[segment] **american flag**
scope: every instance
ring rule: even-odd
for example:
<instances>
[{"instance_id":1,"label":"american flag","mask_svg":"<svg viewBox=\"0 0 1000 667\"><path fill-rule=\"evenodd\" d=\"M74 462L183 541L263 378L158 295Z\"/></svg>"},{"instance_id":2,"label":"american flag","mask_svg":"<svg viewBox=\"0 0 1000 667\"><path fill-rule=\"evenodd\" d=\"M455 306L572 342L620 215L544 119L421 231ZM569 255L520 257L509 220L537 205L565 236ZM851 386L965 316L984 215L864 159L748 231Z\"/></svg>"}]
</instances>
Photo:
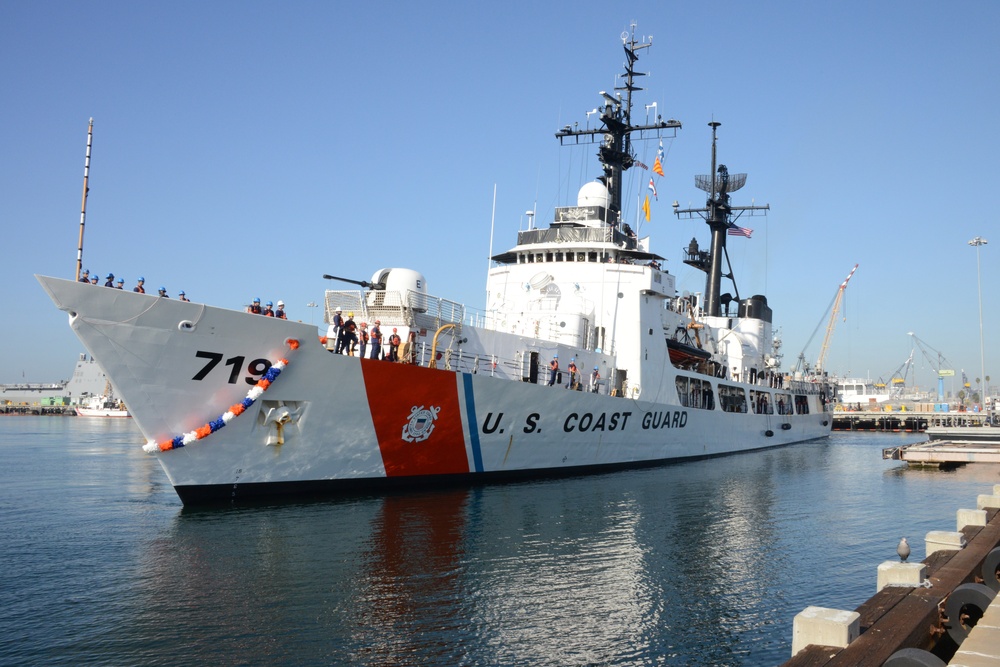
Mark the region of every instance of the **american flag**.
<instances>
[{"instance_id":1,"label":"american flag","mask_svg":"<svg viewBox=\"0 0 1000 667\"><path fill-rule=\"evenodd\" d=\"M634 163L637 166L645 170L648 170L649 168L647 165L642 162L638 160L635 160Z\"/></svg>"},{"instance_id":2,"label":"american flag","mask_svg":"<svg viewBox=\"0 0 1000 667\"><path fill-rule=\"evenodd\" d=\"M753 231L752 229L740 227L734 224L729 227L727 231L728 235L733 236L742 236L748 238L750 238Z\"/></svg>"}]
</instances>

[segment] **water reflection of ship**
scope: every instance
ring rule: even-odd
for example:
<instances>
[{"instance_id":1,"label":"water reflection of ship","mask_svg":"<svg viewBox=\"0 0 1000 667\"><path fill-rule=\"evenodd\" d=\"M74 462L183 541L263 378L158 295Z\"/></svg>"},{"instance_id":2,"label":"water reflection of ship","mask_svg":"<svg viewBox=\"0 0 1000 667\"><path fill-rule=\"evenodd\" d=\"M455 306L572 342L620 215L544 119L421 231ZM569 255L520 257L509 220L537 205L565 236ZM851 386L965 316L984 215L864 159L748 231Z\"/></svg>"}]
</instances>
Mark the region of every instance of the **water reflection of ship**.
<instances>
[{"instance_id":1,"label":"water reflection of ship","mask_svg":"<svg viewBox=\"0 0 1000 667\"><path fill-rule=\"evenodd\" d=\"M766 573L782 560L789 537L774 530L774 506L781 501L774 471L805 469L804 454L792 449L765 453L754 468L716 463L616 475L614 484L586 478L490 487L223 510L182 510L169 530L142 550L136 633L161 633L164 600L170 600L172 631L199 636L199 659L260 663L296 655L298 660L343 664L598 664L629 655L665 655L693 627L719 627L722 634L745 634L769 595ZM722 664L732 659L732 641L698 648L706 663Z\"/></svg>"}]
</instances>

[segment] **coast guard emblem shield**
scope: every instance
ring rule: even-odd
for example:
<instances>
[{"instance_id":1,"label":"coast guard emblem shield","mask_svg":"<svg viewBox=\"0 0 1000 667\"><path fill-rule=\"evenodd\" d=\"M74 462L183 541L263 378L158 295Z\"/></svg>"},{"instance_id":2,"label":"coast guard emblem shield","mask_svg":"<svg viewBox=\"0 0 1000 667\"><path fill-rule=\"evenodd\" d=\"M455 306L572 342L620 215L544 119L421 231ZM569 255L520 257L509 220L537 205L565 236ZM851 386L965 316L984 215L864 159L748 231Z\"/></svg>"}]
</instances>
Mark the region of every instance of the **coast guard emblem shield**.
<instances>
[{"instance_id":1,"label":"coast guard emblem shield","mask_svg":"<svg viewBox=\"0 0 1000 667\"><path fill-rule=\"evenodd\" d=\"M457 376L453 372L423 368L404 364L362 360L361 365L373 425L386 475L390 477L466 473L470 471L459 399Z\"/></svg>"},{"instance_id":2,"label":"coast guard emblem shield","mask_svg":"<svg viewBox=\"0 0 1000 667\"><path fill-rule=\"evenodd\" d=\"M434 429L434 421L441 409L433 406L426 410L422 405L412 407L408 422L403 428L402 437L403 441L418 443L424 441L430 436Z\"/></svg>"}]
</instances>

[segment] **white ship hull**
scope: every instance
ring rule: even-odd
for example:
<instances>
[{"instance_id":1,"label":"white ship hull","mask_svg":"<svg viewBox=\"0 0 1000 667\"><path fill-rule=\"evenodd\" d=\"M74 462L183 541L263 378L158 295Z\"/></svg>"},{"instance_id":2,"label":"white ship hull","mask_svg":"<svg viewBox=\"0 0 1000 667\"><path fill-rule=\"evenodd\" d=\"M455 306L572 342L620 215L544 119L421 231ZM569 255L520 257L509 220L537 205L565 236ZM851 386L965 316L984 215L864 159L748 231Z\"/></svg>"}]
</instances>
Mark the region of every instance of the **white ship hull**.
<instances>
[{"instance_id":1,"label":"white ship hull","mask_svg":"<svg viewBox=\"0 0 1000 667\"><path fill-rule=\"evenodd\" d=\"M119 418L127 418L130 416L128 410L105 408L99 408L76 406L75 410L77 415L83 417Z\"/></svg>"},{"instance_id":2,"label":"white ship hull","mask_svg":"<svg viewBox=\"0 0 1000 667\"><path fill-rule=\"evenodd\" d=\"M675 403L620 398L472 374L331 354L318 342L314 326L201 305L106 289L48 277L38 277L58 307L70 313L70 324L90 352L100 361L148 442L163 443L204 426L247 397L246 360L287 358L288 365L252 407L215 432L188 445L155 454L184 502L373 488L388 485L584 472L589 470L639 466L783 445L828 435L830 416L818 409L811 414L786 416L687 409ZM410 426L414 410L435 411L428 424ZM282 407L291 417L279 428L276 420ZM215 358L219 362L200 379L196 379ZM301 344L292 351L285 342L292 338Z\"/></svg>"}]
</instances>

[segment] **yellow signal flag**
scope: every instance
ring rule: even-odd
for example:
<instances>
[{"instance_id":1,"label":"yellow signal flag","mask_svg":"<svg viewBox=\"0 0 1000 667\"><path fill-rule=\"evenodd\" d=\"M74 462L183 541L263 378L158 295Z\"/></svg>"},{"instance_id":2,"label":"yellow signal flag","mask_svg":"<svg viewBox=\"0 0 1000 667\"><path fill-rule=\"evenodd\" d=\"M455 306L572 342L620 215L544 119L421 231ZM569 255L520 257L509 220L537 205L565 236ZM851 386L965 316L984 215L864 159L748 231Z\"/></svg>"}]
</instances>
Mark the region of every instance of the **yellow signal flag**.
<instances>
[{"instance_id":1,"label":"yellow signal flag","mask_svg":"<svg viewBox=\"0 0 1000 667\"><path fill-rule=\"evenodd\" d=\"M649 197L650 196L646 195L643 205L643 210L645 215L645 219L648 223L651 219L650 212L650 208Z\"/></svg>"}]
</instances>

